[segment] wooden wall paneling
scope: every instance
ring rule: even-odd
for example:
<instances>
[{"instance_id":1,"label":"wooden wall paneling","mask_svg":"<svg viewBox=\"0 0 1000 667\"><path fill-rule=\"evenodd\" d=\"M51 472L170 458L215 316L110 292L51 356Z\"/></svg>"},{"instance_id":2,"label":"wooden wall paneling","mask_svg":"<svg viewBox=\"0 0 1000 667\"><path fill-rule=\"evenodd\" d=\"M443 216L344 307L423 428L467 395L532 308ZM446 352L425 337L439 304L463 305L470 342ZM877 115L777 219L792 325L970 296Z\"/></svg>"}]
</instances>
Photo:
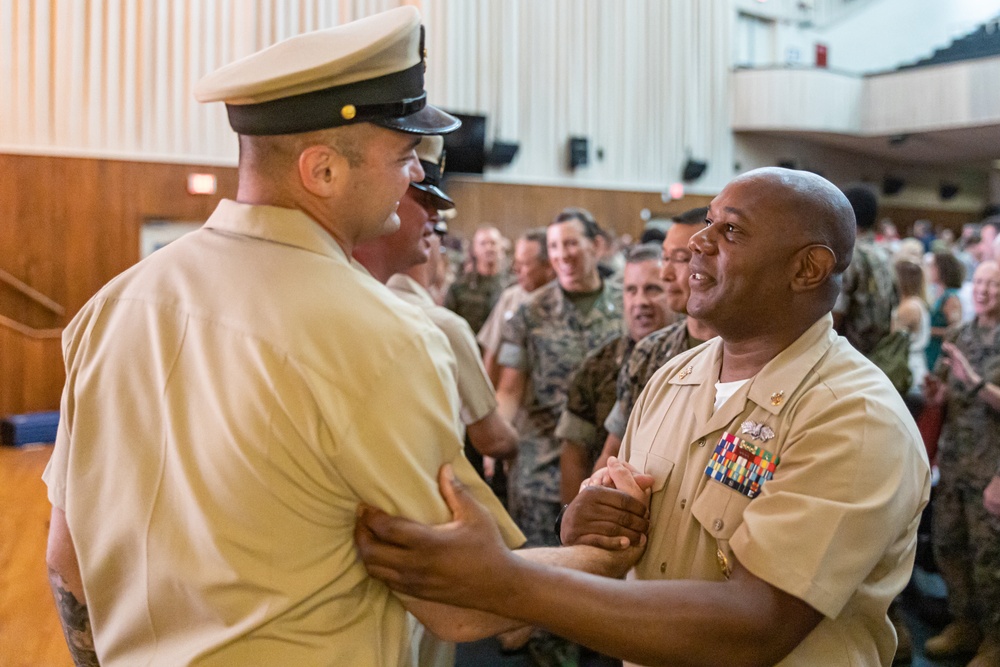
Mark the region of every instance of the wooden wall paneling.
<instances>
[{"instance_id":1,"label":"wooden wall paneling","mask_svg":"<svg viewBox=\"0 0 1000 667\"><path fill-rule=\"evenodd\" d=\"M641 234L645 223L641 217L641 210L648 209L655 214L670 216L706 204L712 197L692 195L664 204L659 193L499 183L493 183L465 178L451 178L444 187L456 202L457 215L449 224L454 234L469 238L477 227L489 223L496 225L506 236L513 238L529 228L546 225L561 209L572 206L585 208L593 213L600 224L620 235L628 234L637 239Z\"/></svg>"},{"instance_id":2,"label":"wooden wall paneling","mask_svg":"<svg viewBox=\"0 0 1000 667\"><path fill-rule=\"evenodd\" d=\"M0 154L0 267L66 307L65 318L54 317L29 300L0 285L0 313L37 328L63 327L98 289L139 259L139 232L144 221L151 218L199 221L207 219L222 196L236 197L236 170L232 168L90 159ZM36 340L0 326L0 415L57 408L63 375L59 339ZM185 191L188 172L215 173L219 182L216 196L192 196Z\"/></svg>"},{"instance_id":3,"label":"wooden wall paneling","mask_svg":"<svg viewBox=\"0 0 1000 667\"><path fill-rule=\"evenodd\" d=\"M955 234L956 238L960 237L963 225L980 221L979 216L974 213L962 211L928 210L882 205L879 214L880 219L891 218L903 238L911 234L913 223L917 220L923 219L930 220L936 229L951 229Z\"/></svg>"}]
</instances>

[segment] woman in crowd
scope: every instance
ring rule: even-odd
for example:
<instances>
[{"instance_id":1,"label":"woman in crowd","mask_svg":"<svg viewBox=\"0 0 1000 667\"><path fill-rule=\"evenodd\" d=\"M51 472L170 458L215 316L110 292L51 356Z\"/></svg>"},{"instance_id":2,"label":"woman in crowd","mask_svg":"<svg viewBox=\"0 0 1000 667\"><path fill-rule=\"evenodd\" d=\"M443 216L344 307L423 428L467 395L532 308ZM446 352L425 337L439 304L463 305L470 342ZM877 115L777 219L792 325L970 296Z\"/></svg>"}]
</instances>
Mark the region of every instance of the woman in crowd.
<instances>
[{"instance_id":1,"label":"woman in crowd","mask_svg":"<svg viewBox=\"0 0 1000 667\"><path fill-rule=\"evenodd\" d=\"M929 265L929 280L938 296L930 311L931 337L926 349L927 369L934 369L939 356L944 335L949 327L961 321L962 312L959 294L964 274L961 263L951 252L934 252Z\"/></svg>"},{"instance_id":2,"label":"woman in crowd","mask_svg":"<svg viewBox=\"0 0 1000 667\"><path fill-rule=\"evenodd\" d=\"M910 341L908 365L911 373L911 394L919 394L928 370L925 351L930 339L930 316L926 301L924 273L920 265L908 260L899 260L894 264L900 293L900 303L893 315L892 331L903 330L908 332Z\"/></svg>"},{"instance_id":3,"label":"woman in crowd","mask_svg":"<svg viewBox=\"0 0 1000 667\"><path fill-rule=\"evenodd\" d=\"M970 664L978 667L1000 664L1000 548L1000 386L1000 277L1000 266L994 261L981 262L973 277L973 304L975 317L948 335L940 368L942 380L928 374L926 386L928 401L946 401L946 416L937 456L941 478L935 491L932 538L937 566L948 588L949 608L955 620L937 636L928 640L924 649L930 658L979 651Z\"/></svg>"}]
</instances>

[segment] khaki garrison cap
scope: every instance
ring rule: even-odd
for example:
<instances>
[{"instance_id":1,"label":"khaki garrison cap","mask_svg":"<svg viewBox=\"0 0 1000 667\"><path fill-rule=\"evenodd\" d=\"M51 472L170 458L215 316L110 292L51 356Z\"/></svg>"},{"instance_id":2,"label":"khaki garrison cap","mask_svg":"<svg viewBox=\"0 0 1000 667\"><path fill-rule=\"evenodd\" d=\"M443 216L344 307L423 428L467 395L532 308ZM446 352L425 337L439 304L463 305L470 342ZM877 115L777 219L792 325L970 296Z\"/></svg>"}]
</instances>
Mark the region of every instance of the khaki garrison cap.
<instances>
[{"instance_id":1,"label":"khaki garrison cap","mask_svg":"<svg viewBox=\"0 0 1000 667\"><path fill-rule=\"evenodd\" d=\"M424 86L425 54L419 13L414 7L404 6L339 26L295 36L223 67L201 79L195 86L194 95L199 102L226 102L231 127L239 134L254 135L294 134L363 122L368 122L411 134L443 134L457 129L461 123L458 119L426 103Z\"/></svg>"},{"instance_id":2,"label":"khaki garrison cap","mask_svg":"<svg viewBox=\"0 0 1000 667\"><path fill-rule=\"evenodd\" d=\"M447 210L455 208L455 202L439 187L443 176L445 161L444 140L439 134L422 137L421 143L416 147L416 152L425 173L425 177L422 181L410 183L412 187L430 194L436 207L440 210Z\"/></svg>"}]
</instances>

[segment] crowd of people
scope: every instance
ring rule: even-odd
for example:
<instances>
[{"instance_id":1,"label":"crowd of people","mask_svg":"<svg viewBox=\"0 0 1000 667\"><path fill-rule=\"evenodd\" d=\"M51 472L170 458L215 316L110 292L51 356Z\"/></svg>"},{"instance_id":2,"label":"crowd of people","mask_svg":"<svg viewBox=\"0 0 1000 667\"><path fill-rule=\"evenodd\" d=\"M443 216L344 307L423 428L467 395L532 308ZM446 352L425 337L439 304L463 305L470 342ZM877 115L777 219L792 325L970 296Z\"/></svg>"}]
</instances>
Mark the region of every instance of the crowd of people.
<instances>
[{"instance_id":1,"label":"crowd of people","mask_svg":"<svg viewBox=\"0 0 1000 667\"><path fill-rule=\"evenodd\" d=\"M506 464L520 470L510 481L510 507L530 546L555 543L551 527L560 509L572 501L584 480L619 453L634 403L653 375L673 357L716 337L711 327L688 314L690 240L705 224L708 208L696 208L674 217L666 227L648 228L641 244L621 243L612 232L594 230L594 217L580 209L566 209L555 221L575 220L590 257L567 266L591 278L587 283L565 268L550 285L549 300L517 312L543 280L527 284L519 276L537 255L508 264L502 253L512 245L491 224L477 229L468 247L467 274L455 289L468 300L468 286L482 282L481 265L489 266L492 280L476 297L474 309L466 310L449 293L449 302L474 328L484 301L495 306L480 337L494 384L511 406L502 410L519 428L519 445ZM1000 584L993 574L1000 565L996 530L1000 524L987 508L1000 504L1000 415L992 405L992 388L1000 381L1000 306L997 265L1000 260L1000 216L988 214L982 222L965 225L958 240L948 227L935 232L926 221L916 221L912 236L901 238L891 220L878 221L877 194L866 186L845 188L857 225L856 243L833 313L834 328L861 353L872 358L880 344L904 332L906 377L903 397L913 417L921 423L926 448L941 475L935 493L934 555L950 590L951 611L956 621L924 647L929 656L941 657L978 651L999 658ZM619 287L625 290L617 328L595 325L598 343L583 336L588 323L578 319L582 295ZM890 612L900 643L897 664L910 654L909 634L896 609ZM518 300L498 299L495 283L512 283ZM501 343L517 348L521 356L497 359ZM533 230L516 243L533 238L541 251L546 230ZM530 378L509 374L502 384L499 367L531 372ZM521 386L538 387L541 393L525 401ZM504 464L487 468L487 474L504 475ZM485 246L479 239L488 234L496 240ZM526 333L521 318L534 317ZM557 262L561 235L554 235ZM625 264L613 270L615 255ZM501 322L512 321L504 336ZM611 240L600 246L593 239Z\"/></svg>"},{"instance_id":2,"label":"crowd of people","mask_svg":"<svg viewBox=\"0 0 1000 667\"><path fill-rule=\"evenodd\" d=\"M206 225L109 282L76 316L63 337L67 374L58 439L45 477L53 507L47 558L56 602L76 664L340 664L365 667L452 664L455 643L495 635L542 667L621 664L788 665L891 664L903 638L890 606L910 578L936 456L935 557L949 590L954 622L925 646L930 654L971 653L976 667L1000 664L1000 551L997 541L1000 512L1000 284L998 219L988 219L954 241L916 225L913 239L897 239L887 223L876 235L877 197L865 187L838 188L813 172L759 168L734 178L707 206L686 211L638 244L617 244L611 230L583 208L569 207L511 243L487 223L470 235L468 254L449 261L442 138L458 121L425 101L423 35L417 10L407 6L333 29L302 35L222 68L197 84L200 101L224 101L241 145L237 199L223 200ZM916 425L936 411L943 415L940 437Z\"/></svg>"}]
</instances>

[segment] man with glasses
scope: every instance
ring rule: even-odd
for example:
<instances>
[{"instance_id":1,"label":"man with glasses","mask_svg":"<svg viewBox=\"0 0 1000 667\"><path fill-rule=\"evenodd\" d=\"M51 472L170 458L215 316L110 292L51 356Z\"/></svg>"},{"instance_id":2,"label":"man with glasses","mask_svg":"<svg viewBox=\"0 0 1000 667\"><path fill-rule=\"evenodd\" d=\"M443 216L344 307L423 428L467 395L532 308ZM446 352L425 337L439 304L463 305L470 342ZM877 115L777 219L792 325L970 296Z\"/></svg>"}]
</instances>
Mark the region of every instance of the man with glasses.
<instances>
[{"instance_id":1,"label":"man with glasses","mask_svg":"<svg viewBox=\"0 0 1000 667\"><path fill-rule=\"evenodd\" d=\"M672 324L651 334L639 342L617 376L616 401L604 424L607 434L602 451L595 462L594 470L604 467L609 457L618 454L633 405L652 375L670 359L716 336L711 327L688 314L687 303L690 292L688 281L691 252L688 246L692 236L703 227L708 208L701 207L686 211L674 218L663 242L661 277L666 286L667 304L672 311L687 316Z\"/></svg>"},{"instance_id":2,"label":"man with glasses","mask_svg":"<svg viewBox=\"0 0 1000 667\"><path fill-rule=\"evenodd\" d=\"M522 562L506 548L488 516L463 489L442 485L456 520L443 526L428 526L365 510L356 536L368 570L399 591L515 617L635 664L739 665L889 665L896 645L887 607L909 580L915 556L917 527L930 490L930 470L920 435L901 398L886 376L833 330L832 310L853 251L855 226L849 202L833 184L809 172L766 167L735 178L711 203L704 228L691 238L688 312L716 329L718 338L674 358L651 380L638 399L618 457L577 496L564 515L562 539L610 521L629 524L629 513L594 515L593 509L638 506L640 520L645 512L643 487L651 488L648 540L629 581L617 582ZM623 479L627 462L638 472Z\"/></svg>"}]
</instances>

